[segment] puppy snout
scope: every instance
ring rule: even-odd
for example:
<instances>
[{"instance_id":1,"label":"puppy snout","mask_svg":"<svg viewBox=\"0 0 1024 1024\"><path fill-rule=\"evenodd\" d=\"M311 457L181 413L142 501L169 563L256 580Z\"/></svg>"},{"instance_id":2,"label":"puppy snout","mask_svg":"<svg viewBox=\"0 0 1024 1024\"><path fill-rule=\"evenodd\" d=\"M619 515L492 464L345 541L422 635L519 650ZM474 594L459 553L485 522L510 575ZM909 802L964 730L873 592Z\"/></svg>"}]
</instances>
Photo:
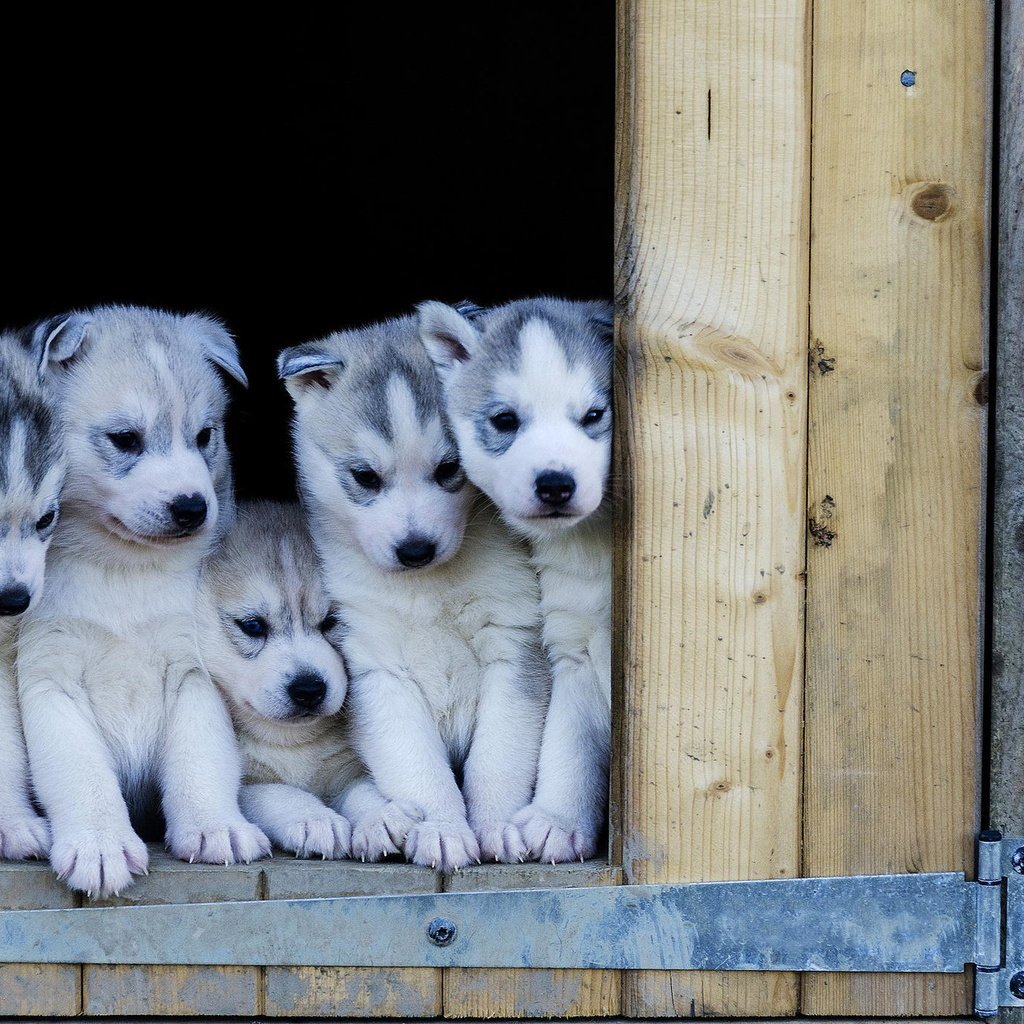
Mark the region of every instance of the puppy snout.
<instances>
[{"instance_id":1,"label":"puppy snout","mask_svg":"<svg viewBox=\"0 0 1024 1024\"><path fill-rule=\"evenodd\" d=\"M289 697L293 702L301 707L313 710L322 704L327 693L327 685L323 678L314 672L304 672L294 678L289 684L287 690Z\"/></svg>"},{"instance_id":2,"label":"puppy snout","mask_svg":"<svg viewBox=\"0 0 1024 1024\"><path fill-rule=\"evenodd\" d=\"M569 474L559 471L546 471L537 475L535 482L535 492L540 501L547 505L556 508L563 506L571 499L576 489L575 479Z\"/></svg>"},{"instance_id":3,"label":"puppy snout","mask_svg":"<svg viewBox=\"0 0 1024 1024\"><path fill-rule=\"evenodd\" d=\"M436 544L432 541L422 537L412 536L404 540L395 550L396 557L403 566L414 568L426 566L432 562L436 555Z\"/></svg>"},{"instance_id":4,"label":"puppy snout","mask_svg":"<svg viewBox=\"0 0 1024 1024\"><path fill-rule=\"evenodd\" d=\"M11 616L21 614L28 608L31 601L31 594L25 586L19 584L0 589L0 616Z\"/></svg>"},{"instance_id":5,"label":"puppy snout","mask_svg":"<svg viewBox=\"0 0 1024 1024\"><path fill-rule=\"evenodd\" d=\"M170 511L176 525L182 529L191 532L201 527L206 520L208 509L206 500L202 495L195 493L191 495L179 495L169 505Z\"/></svg>"}]
</instances>

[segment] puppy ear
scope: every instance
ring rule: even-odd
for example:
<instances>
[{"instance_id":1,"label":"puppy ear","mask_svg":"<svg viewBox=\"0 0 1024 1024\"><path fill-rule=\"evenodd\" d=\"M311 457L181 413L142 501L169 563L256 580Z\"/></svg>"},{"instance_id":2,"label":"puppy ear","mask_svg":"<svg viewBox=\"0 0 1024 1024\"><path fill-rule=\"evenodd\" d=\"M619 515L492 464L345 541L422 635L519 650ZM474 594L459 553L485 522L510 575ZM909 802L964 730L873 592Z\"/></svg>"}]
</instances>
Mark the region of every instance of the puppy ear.
<instances>
[{"instance_id":1,"label":"puppy ear","mask_svg":"<svg viewBox=\"0 0 1024 1024\"><path fill-rule=\"evenodd\" d=\"M587 304L589 308L589 317L591 322L603 339L612 342L614 335L614 310L611 303L603 301L597 301Z\"/></svg>"},{"instance_id":2,"label":"puppy ear","mask_svg":"<svg viewBox=\"0 0 1024 1024\"><path fill-rule=\"evenodd\" d=\"M278 378L283 381L289 393L296 402L316 388L330 390L337 382L345 365L338 355L326 352L314 342L282 350L277 359Z\"/></svg>"},{"instance_id":3,"label":"puppy ear","mask_svg":"<svg viewBox=\"0 0 1024 1024\"><path fill-rule=\"evenodd\" d=\"M199 329L200 338L206 357L244 387L248 388L248 378L241 365L237 345L222 323L210 316L194 314L190 318Z\"/></svg>"},{"instance_id":4,"label":"puppy ear","mask_svg":"<svg viewBox=\"0 0 1024 1024\"><path fill-rule=\"evenodd\" d=\"M91 321L88 315L83 313L65 313L40 322L31 328L28 343L31 352L35 360L39 379L43 379L52 364L65 364L78 352L86 337Z\"/></svg>"},{"instance_id":5,"label":"puppy ear","mask_svg":"<svg viewBox=\"0 0 1024 1024\"><path fill-rule=\"evenodd\" d=\"M417 307L420 337L436 367L443 373L450 370L459 363L469 360L479 348L480 332L467 316L479 315L480 309L468 303L461 303L458 309L436 301L426 301Z\"/></svg>"}]
</instances>

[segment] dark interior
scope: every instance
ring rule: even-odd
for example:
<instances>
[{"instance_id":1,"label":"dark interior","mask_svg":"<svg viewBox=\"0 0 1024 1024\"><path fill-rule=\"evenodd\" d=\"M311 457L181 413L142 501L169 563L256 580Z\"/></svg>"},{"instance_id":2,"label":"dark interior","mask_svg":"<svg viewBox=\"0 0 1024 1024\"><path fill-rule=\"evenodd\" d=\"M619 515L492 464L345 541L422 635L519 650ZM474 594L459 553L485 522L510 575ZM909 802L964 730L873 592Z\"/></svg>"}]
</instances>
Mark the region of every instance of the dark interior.
<instances>
[{"instance_id":1,"label":"dark interior","mask_svg":"<svg viewBox=\"0 0 1024 1024\"><path fill-rule=\"evenodd\" d=\"M240 494L288 497L293 487L287 439L288 401L272 370L277 349L345 327L400 313L426 297L491 303L540 292L579 298L611 296L614 120L614 7L611 0L551 4L489 5L348 5L271 17L214 14L138 22L135 13L100 24L93 8L8 15L3 62L6 278L1 321L11 327L69 308L112 302L207 310L221 317L239 341L252 389L236 392L230 428Z\"/></svg>"}]
</instances>

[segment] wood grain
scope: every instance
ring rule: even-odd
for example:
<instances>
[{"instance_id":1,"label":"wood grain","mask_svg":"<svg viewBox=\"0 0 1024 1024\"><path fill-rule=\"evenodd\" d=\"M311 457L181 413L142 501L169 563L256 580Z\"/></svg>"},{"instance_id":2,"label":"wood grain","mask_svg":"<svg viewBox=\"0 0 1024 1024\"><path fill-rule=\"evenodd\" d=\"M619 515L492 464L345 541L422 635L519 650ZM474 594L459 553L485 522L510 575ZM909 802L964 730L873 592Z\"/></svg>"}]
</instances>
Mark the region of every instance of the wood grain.
<instances>
[{"instance_id":1,"label":"wood grain","mask_svg":"<svg viewBox=\"0 0 1024 1024\"><path fill-rule=\"evenodd\" d=\"M617 254L622 357L617 409L624 470L620 542L631 573L616 602L624 665L622 837L625 880L630 883L786 877L799 874L808 256L810 10L805 0L695 0L679 4L630 0L620 5ZM644 972L626 980L625 1011L629 1016L792 1015L798 1009L796 976Z\"/></svg>"},{"instance_id":2,"label":"wood grain","mask_svg":"<svg viewBox=\"0 0 1024 1024\"><path fill-rule=\"evenodd\" d=\"M83 1013L94 1016L144 1015L149 1016L219 1015L248 1016L261 1014L262 967L87 965L83 967ZM262 872L260 864L227 866L188 864L174 858L157 845L150 845L150 874L141 878L119 898L89 904L97 906L214 902L260 899Z\"/></svg>"},{"instance_id":3,"label":"wood grain","mask_svg":"<svg viewBox=\"0 0 1024 1024\"><path fill-rule=\"evenodd\" d=\"M373 968L269 967L265 969L264 1012L266 1016L354 1018L377 1017L436 1017L442 1013L442 971L434 969L383 969ZM362 864L349 861L328 862L280 859L265 868L265 897L271 899L411 893L441 891L441 874L407 864ZM352 935L351 942L359 943L359 935Z\"/></svg>"},{"instance_id":4,"label":"wood grain","mask_svg":"<svg viewBox=\"0 0 1024 1024\"><path fill-rule=\"evenodd\" d=\"M811 273L811 350L804 868L808 875L973 870L973 839L978 828L980 723L980 581L985 417L986 180L990 7L984 0L866 0L855 5L818 0L814 15L814 123ZM809 975L804 978L803 1013L818 1015L949 1015L971 1011L964 976Z\"/></svg>"},{"instance_id":5,"label":"wood grain","mask_svg":"<svg viewBox=\"0 0 1024 1024\"><path fill-rule=\"evenodd\" d=\"M81 967L76 965L0 964L0 1017L48 1017L75 1016L81 1012ZM0 910L25 910L69 908L81 905L78 896L57 880L48 864L36 862L0 862Z\"/></svg>"},{"instance_id":6,"label":"wood grain","mask_svg":"<svg viewBox=\"0 0 1024 1024\"><path fill-rule=\"evenodd\" d=\"M444 978L444 1016L451 1018L504 1018L508 1019L562 1017L602 1018L620 1013L620 971L525 969L492 970L474 969L447 969ZM621 871L602 863L592 862L584 864L562 864L484 865L446 876L445 887L449 892L620 884Z\"/></svg>"}]
</instances>

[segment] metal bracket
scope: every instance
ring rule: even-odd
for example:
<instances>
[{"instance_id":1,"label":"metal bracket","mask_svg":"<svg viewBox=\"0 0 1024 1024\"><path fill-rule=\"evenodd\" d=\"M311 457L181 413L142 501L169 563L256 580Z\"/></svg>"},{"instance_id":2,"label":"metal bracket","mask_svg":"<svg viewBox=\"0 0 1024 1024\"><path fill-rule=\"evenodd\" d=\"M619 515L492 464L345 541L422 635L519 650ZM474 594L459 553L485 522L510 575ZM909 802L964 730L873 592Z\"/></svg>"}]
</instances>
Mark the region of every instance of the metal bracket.
<instances>
[{"instance_id":1,"label":"metal bracket","mask_svg":"<svg viewBox=\"0 0 1024 1024\"><path fill-rule=\"evenodd\" d=\"M1001 1006L1024 1006L1024 838L1003 840L997 833L984 833L979 842L978 881L953 873L508 891L0 912L0 963L187 964L302 966L491 967L962 973L968 964L976 967L976 1014L993 1017Z\"/></svg>"}]
</instances>

